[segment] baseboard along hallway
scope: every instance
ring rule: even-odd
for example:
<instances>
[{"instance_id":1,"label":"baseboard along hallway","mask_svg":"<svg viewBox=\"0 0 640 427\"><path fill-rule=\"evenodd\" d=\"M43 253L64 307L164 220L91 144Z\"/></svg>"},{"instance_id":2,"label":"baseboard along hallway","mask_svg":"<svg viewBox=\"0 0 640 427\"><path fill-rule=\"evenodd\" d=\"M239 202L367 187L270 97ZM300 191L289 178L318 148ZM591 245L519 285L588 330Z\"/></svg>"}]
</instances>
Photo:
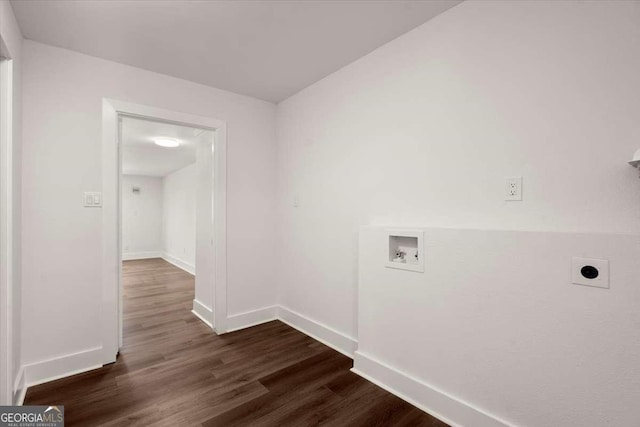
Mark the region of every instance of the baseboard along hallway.
<instances>
[{"instance_id":1,"label":"baseboard along hallway","mask_svg":"<svg viewBox=\"0 0 640 427\"><path fill-rule=\"evenodd\" d=\"M218 336L191 312L194 295L194 276L161 259L123 261L124 345L116 363L88 372L29 388L24 405L56 404L64 405L66 426L130 425L277 426L333 425L338 426L445 426L447 425L351 372L352 360L277 320L246 329Z\"/></svg>"}]
</instances>

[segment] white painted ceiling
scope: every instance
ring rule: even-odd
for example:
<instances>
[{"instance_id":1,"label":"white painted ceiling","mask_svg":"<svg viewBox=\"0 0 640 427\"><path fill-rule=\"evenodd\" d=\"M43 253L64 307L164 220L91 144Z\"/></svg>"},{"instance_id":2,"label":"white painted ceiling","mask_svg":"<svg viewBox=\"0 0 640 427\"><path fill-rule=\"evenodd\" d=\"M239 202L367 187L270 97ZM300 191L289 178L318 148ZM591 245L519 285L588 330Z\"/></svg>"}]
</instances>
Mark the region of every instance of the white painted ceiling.
<instances>
[{"instance_id":1,"label":"white painted ceiling","mask_svg":"<svg viewBox=\"0 0 640 427\"><path fill-rule=\"evenodd\" d=\"M140 119L126 117L122 119L122 174L163 177L196 161L196 143L204 138L213 138L213 132L189 127ZM169 137L177 140L182 144L175 148L167 148L156 146L153 139L158 137Z\"/></svg>"},{"instance_id":2,"label":"white painted ceiling","mask_svg":"<svg viewBox=\"0 0 640 427\"><path fill-rule=\"evenodd\" d=\"M342 67L459 3L462 0L362 0L322 1L300 0L233 1L83 0L13 0L12 5L23 34L28 39L68 49L274 102L279 102Z\"/></svg>"}]
</instances>

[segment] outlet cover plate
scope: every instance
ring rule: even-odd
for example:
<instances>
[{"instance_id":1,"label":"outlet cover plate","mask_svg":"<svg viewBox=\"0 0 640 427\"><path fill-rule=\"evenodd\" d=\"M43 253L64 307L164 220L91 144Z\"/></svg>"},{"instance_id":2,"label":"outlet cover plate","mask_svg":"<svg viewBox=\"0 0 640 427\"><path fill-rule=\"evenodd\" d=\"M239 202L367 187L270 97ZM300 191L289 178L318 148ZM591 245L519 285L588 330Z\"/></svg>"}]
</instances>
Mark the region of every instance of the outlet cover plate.
<instances>
[{"instance_id":1,"label":"outlet cover plate","mask_svg":"<svg viewBox=\"0 0 640 427\"><path fill-rule=\"evenodd\" d=\"M505 201L522 201L522 183L523 181L522 176L514 176L505 178Z\"/></svg>"},{"instance_id":2,"label":"outlet cover plate","mask_svg":"<svg viewBox=\"0 0 640 427\"><path fill-rule=\"evenodd\" d=\"M577 257L572 257L572 283L578 285L589 286L609 289L609 260ZM597 269L597 277L592 278L586 277L583 273L593 272L595 270L588 268L591 267ZM582 271L586 266L587 270Z\"/></svg>"}]
</instances>

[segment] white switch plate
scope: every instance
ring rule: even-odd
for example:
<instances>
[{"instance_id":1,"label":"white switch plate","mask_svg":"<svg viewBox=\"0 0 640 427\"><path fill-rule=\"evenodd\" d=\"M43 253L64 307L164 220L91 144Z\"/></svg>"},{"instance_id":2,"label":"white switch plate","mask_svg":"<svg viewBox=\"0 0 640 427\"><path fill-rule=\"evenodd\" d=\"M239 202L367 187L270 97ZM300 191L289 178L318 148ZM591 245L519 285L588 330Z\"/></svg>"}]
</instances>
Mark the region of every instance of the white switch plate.
<instances>
[{"instance_id":1,"label":"white switch plate","mask_svg":"<svg viewBox=\"0 0 640 427\"><path fill-rule=\"evenodd\" d=\"M522 201L522 176L516 176L514 177L507 177L505 181L505 200L510 201Z\"/></svg>"},{"instance_id":2,"label":"white switch plate","mask_svg":"<svg viewBox=\"0 0 640 427\"><path fill-rule=\"evenodd\" d=\"M573 257L572 260L572 283L577 285L592 286L592 287L609 288L609 261L602 259L593 259L589 258ZM597 277L590 278L588 273L594 273L593 267L597 270Z\"/></svg>"},{"instance_id":3,"label":"white switch plate","mask_svg":"<svg viewBox=\"0 0 640 427\"><path fill-rule=\"evenodd\" d=\"M84 206L87 207L101 207L102 205L102 193L100 192L85 192L84 195Z\"/></svg>"}]
</instances>

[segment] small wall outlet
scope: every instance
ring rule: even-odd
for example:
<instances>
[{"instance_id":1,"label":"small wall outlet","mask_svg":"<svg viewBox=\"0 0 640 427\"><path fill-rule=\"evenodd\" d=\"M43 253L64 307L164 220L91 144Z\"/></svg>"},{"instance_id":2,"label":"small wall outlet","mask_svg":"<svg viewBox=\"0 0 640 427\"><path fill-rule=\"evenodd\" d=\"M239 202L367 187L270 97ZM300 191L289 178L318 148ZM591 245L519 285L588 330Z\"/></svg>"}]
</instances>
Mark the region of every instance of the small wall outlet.
<instances>
[{"instance_id":1,"label":"small wall outlet","mask_svg":"<svg viewBox=\"0 0 640 427\"><path fill-rule=\"evenodd\" d=\"M505 194L505 200L510 201L522 201L522 176L516 177L506 177Z\"/></svg>"},{"instance_id":2,"label":"small wall outlet","mask_svg":"<svg viewBox=\"0 0 640 427\"><path fill-rule=\"evenodd\" d=\"M609 260L574 257L572 259L572 283L578 285L590 286L604 288L609 288Z\"/></svg>"}]
</instances>

